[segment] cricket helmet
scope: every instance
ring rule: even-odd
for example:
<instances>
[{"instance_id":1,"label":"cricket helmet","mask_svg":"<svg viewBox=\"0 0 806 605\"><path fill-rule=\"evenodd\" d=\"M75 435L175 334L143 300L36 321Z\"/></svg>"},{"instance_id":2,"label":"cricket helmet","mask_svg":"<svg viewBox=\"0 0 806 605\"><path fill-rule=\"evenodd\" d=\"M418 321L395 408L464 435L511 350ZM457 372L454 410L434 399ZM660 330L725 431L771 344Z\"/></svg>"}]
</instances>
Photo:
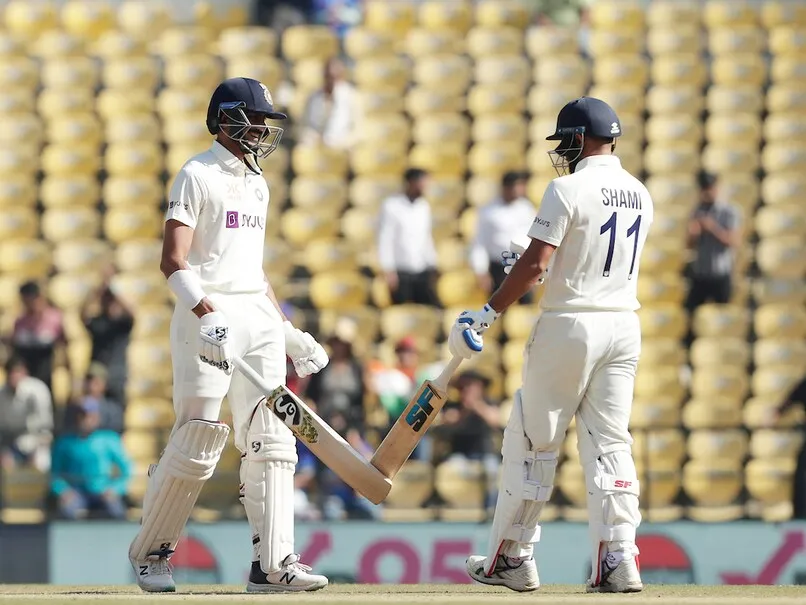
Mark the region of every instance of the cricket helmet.
<instances>
[{"instance_id":1,"label":"cricket helmet","mask_svg":"<svg viewBox=\"0 0 806 605\"><path fill-rule=\"evenodd\" d=\"M613 140L622 135L622 129L620 121L616 113L605 101L592 97L581 97L566 104L560 111L558 115L555 133L549 136L545 140L559 141L558 145L553 151L549 151L553 166L561 176L573 172L583 151L585 136L591 136L606 140Z\"/></svg>"}]
</instances>

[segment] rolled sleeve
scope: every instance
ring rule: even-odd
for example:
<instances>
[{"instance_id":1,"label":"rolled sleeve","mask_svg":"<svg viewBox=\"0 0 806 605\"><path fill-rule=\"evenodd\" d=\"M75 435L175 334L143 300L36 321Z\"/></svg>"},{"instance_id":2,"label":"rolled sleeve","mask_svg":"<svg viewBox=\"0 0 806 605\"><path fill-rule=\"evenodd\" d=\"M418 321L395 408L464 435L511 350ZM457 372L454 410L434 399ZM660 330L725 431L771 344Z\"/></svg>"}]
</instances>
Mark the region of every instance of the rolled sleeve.
<instances>
[{"instance_id":1,"label":"rolled sleeve","mask_svg":"<svg viewBox=\"0 0 806 605\"><path fill-rule=\"evenodd\" d=\"M558 190L555 182L551 182L546 190L536 217L528 233L529 237L545 242L556 247L560 245L566 234L569 227L572 215L571 207Z\"/></svg>"},{"instance_id":2,"label":"rolled sleeve","mask_svg":"<svg viewBox=\"0 0 806 605\"><path fill-rule=\"evenodd\" d=\"M189 166L184 166L177 175L171 188L165 218L166 222L173 219L195 229L199 214L203 206L206 195L206 189L202 180Z\"/></svg>"}]
</instances>

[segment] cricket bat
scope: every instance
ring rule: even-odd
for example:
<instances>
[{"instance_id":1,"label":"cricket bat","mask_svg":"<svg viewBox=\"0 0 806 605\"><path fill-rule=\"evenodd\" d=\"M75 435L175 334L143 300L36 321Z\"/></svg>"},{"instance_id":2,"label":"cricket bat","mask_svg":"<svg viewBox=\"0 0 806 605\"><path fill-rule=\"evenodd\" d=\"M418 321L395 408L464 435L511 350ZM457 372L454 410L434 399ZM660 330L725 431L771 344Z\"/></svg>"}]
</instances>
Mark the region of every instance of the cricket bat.
<instances>
[{"instance_id":1,"label":"cricket bat","mask_svg":"<svg viewBox=\"0 0 806 605\"><path fill-rule=\"evenodd\" d=\"M273 389L268 387L261 375L239 357L235 357L231 360L236 368L266 396L259 405L266 405L295 435L318 458L346 483L373 503L378 504L385 499L392 487L392 482L360 454L351 447L339 434L308 407L303 401L283 385Z\"/></svg>"},{"instance_id":2,"label":"cricket bat","mask_svg":"<svg viewBox=\"0 0 806 605\"><path fill-rule=\"evenodd\" d=\"M384 439L373 456L371 462L385 477L392 479L407 460L446 402L448 384L451 377L462 361L461 357L454 357L434 381L425 381L409 402L407 406Z\"/></svg>"}]
</instances>

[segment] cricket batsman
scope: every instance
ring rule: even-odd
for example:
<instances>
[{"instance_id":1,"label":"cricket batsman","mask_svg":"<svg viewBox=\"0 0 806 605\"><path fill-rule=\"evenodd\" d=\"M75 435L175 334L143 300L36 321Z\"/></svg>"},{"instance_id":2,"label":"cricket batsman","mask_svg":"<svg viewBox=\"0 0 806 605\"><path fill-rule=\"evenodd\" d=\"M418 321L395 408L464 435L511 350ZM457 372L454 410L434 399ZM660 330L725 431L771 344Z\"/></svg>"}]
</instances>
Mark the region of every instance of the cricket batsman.
<instances>
[{"instance_id":1,"label":"cricket batsman","mask_svg":"<svg viewBox=\"0 0 806 605\"><path fill-rule=\"evenodd\" d=\"M218 419L222 401L226 395L232 410L235 446L241 451L240 494L251 530L253 554L247 592L306 591L324 588L329 581L301 563L294 551L294 473L297 460L294 435L265 405L258 405L263 396L244 376L233 372L232 357L241 357L273 387L285 384L286 354L292 359L297 374L302 377L318 372L329 362L325 351L310 334L298 330L284 317L262 267L269 190L257 162L276 150L284 129L265 123L269 120L284 120L288 116L275 110L269 89L260 82L245 77L224 80L212 95L207 115L207 128L216 138L210 149L191 158L181 169L172 186L166 214L161 268L177 301L170 328L173 375L173 402L177 421L159 462L150 468L140 530L128 552L140 588L148 592L175 592L170 558L204 483L212 476L231 429Z\"/></svg>"},{"instance_id":2,"label":"cricket batsman","mask_svg":"<svg viewBox=\"0 0 806 605\"><path fill-rule=\"evenodd\" d=\"M451 353L468 359L482 350L482 332L538 282L546 270L541 314L526 345L522 388L515 393L513 409L504 434L502 483L496 506L487 555L468 558L467 571L475 581L530 592L540 586L533 548L540 538L539 514L552 493L558 454L572 418L576 415L579 449L587 483L591 566L588 592L637 592L642 590L635 539L640 519L639 488L628 429L636 369L641 347L636 288L641 254L653 216L653 203L645 186L624 169L614 154L616 139L622 135L621 122L612 108L597 98L583 97L566 104L558 115L556 132L547 138L560 143L549 155L560 176L549 184L529 233L531 241L519 259L512 260L507 277L482 310L462 312L448 336Z\"/></svg>"}]
</instances>

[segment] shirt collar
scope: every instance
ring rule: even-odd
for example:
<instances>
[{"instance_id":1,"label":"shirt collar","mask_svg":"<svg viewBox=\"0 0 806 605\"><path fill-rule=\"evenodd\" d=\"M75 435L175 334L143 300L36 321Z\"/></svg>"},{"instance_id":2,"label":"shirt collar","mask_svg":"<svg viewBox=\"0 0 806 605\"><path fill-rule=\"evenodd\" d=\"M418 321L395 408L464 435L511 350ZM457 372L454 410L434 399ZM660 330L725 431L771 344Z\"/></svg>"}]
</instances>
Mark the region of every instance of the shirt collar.
<instances>
[{"instance_id":1,"label":"shirt collar","mask_svg":"<svg viewBox=\"0 0 806 605\"><path fill-rule=\"evenodd\" d=\"M605 166L616 166L620 167L621 165L620 159L614 155L594 155L583 159L577 164L575 172L577 172L582 169L590 167Z\"/></svg>"},{"instance_id":2,"label":"shirt collar","mask_svg":"<svg viewBox=\"0 0 806 605\"><path fill-rule=\"evenodd\" d=\"M227 172L239 176L244 176L246 169L244 162L235 156L220 143L218 141L214 141L210 149L213 154L219 161Z\"/></svg>"}]
</instances>

